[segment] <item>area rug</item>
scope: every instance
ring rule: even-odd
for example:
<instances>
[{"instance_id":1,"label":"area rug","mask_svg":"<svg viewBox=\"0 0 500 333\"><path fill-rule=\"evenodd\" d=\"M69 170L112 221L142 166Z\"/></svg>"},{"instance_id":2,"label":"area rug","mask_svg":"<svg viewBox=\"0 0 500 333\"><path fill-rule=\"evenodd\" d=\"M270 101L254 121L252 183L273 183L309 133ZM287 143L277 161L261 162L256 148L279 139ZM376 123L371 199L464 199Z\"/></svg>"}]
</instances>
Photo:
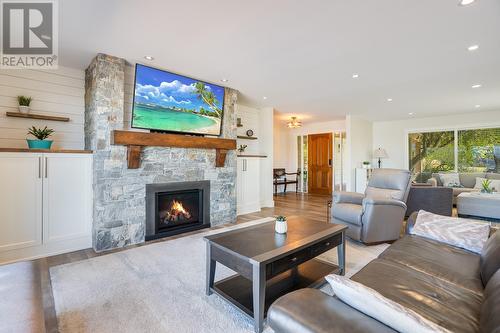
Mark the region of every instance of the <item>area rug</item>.
<instances>
[{"instance_id":1,"label":"area rug","mask_svg":"<svg viewBox=\"0 0 500 333\"><path fill-rule=\"evenodd\" d=\"M130 333L143 332L209 332L213 333L244 332L253 332L252 321L222 299L218 295L205 296L205 243L202 238L206 235L265 222L271 219L267 218L229 227L148 245L51 268L50 273L59 328L60 333L91 332L103 333L112 332ZM349 241L346 247L346 275L352 275L380 254L389 245L385 244L368 247ZM217 265L216 280L229 276L235 273L221 265ZM321 260L337 263L337 255L335 249L320 256ZM273 332L267 326L265 332ZM326 286L323 291L330 293Z\"/></svg>"}]
</instances>

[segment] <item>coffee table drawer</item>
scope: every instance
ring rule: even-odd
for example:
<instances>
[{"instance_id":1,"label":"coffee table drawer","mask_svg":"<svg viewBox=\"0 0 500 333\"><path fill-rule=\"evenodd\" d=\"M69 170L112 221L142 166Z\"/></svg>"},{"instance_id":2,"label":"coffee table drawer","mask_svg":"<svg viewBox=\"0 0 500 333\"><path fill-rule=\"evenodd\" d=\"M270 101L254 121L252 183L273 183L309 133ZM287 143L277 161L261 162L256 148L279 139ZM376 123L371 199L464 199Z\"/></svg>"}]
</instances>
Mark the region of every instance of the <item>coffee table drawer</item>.
<instances>
[{"instance_id":1,"label":"coffee table drawer","mask_svg":"<svg viewBox=\"0 0 500 333\"><path fill-rule=\"evenodd\" d=\"M272 276L274 276L292 268L310 259L311 257L311 251L309 247L300 251L291 254L276 261L271 264L271 272Z\"/></svg>"},{"instance_id":2,"label":"coffee table drawer","mask_svg":"<svg viewBox=\"0 0 500 333\"><path fill-rule=\"evenodd\" d=\"M339 234L322 241L317 244L314 245L311 250L312 256L315 257L341 244L342 240L342 236L343 235Z\"/></svg>"}]
</instances>

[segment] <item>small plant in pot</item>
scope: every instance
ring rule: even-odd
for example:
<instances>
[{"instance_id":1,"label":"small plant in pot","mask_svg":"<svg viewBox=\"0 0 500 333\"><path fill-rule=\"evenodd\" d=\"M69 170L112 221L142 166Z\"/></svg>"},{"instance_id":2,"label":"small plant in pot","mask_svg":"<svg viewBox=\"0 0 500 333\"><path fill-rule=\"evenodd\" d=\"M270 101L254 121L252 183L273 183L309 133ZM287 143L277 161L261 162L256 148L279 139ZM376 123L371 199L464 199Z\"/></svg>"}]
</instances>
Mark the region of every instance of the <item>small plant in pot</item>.
<instances>
[{"instance_id":1,"label":"small plant in pot","mask_svg":"<svg viewBox=\"0 0 500 333\"><path fill-rule=\"evenodd\" d=\"M17 98L19 106L18 106L20 114L21 113L29 113L30 109L30 106L32 99L31 97L22 96L18 96Z\"/></svg>"},{"instance_id":2,"label":"small plant in pot","mask_svg":"<svg viewBox=\"0 0 500 333\"><path fill-rule=\"evenodd\" d=\"M363 168L368 169L370 168L370 162L368 161L363 161L362 164Z\"/></svg>"},{"instance_id":3,"label":"small plant in pot","mask_svg":"<svg viewBox=\"0 0 500 333\"><path fill-rule=\"evenodd\" d=\"M247 145L240 145L237 150L238 150L239 153L243 153L247 147Z\"/></svg>"},{"instance_id":4,"label":"small plant in pot","mask_svg":"<svg viewBox=\"0 0 500 333\"><path fill-rule=\"evenodd\" d=\"M51 140L45 140L49 137L54 133L54 129L49 129L46 125L43 129L41 128L37 128L34 126L28 130L28 133L38 139L35 140L31 139L26 139L28 144L29 149L50 149L51 146L53 141Z\"/></svg>"},{"instance_id":5,"label":"small plant in pot","mask_svg":"<svg viewBox=\"0 0 500 333\"><path fill-rule=\"evenodd\" d=\"M276 216L275 228L275 232L281 234L285 234L287 231L287 218L284 216L283 216L279 215L281 216Z\"/></svg>"}]
</instances>

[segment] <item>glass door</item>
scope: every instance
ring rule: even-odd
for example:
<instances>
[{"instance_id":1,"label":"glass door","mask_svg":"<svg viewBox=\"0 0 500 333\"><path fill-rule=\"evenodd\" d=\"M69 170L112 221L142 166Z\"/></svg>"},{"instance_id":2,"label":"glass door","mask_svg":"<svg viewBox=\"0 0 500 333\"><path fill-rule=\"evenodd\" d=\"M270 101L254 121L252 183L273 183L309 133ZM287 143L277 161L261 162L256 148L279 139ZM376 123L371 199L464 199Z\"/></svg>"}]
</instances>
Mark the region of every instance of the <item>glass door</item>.
<instances>
[{"instance_id":1,"label":"glass door","mask_svg":"<svg viewBox=\"0 0 500 333\"><path fill-rule=\"evenodd\" d=\"M299 172L298 179L298 191L306 193L308 191L307 187L308 181L308 139L307 134L303 136L297 136L297 158L298 174Z\"/></svg>"}]
</instances>

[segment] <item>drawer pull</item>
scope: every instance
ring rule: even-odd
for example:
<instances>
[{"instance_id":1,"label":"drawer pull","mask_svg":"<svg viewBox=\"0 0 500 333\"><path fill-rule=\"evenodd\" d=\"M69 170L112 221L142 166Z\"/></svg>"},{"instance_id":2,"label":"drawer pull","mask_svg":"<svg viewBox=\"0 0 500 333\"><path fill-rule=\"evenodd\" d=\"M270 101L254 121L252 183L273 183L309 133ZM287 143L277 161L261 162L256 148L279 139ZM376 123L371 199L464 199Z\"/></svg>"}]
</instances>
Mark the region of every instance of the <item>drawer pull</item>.
<instances>
[{"instance_id":1,"label":"drawer pull","mask_svg":"<svg viewBox=\"0 0 500 333\"><path fill-rule=\"evenodd\" d=\"M297 259L299 258L295 257L290 260L293 262L297 261Z\"/></svg>"},{"instance_id":2,"label":"drawer pull","mask_svg":"<svg viewBox=\"0 0 500 333\"><path fill-rule=\"evenodd\" d=\"M330 246L330 242L328 242L324 245L329 246Z\"/></svg>"}]
</instances>

